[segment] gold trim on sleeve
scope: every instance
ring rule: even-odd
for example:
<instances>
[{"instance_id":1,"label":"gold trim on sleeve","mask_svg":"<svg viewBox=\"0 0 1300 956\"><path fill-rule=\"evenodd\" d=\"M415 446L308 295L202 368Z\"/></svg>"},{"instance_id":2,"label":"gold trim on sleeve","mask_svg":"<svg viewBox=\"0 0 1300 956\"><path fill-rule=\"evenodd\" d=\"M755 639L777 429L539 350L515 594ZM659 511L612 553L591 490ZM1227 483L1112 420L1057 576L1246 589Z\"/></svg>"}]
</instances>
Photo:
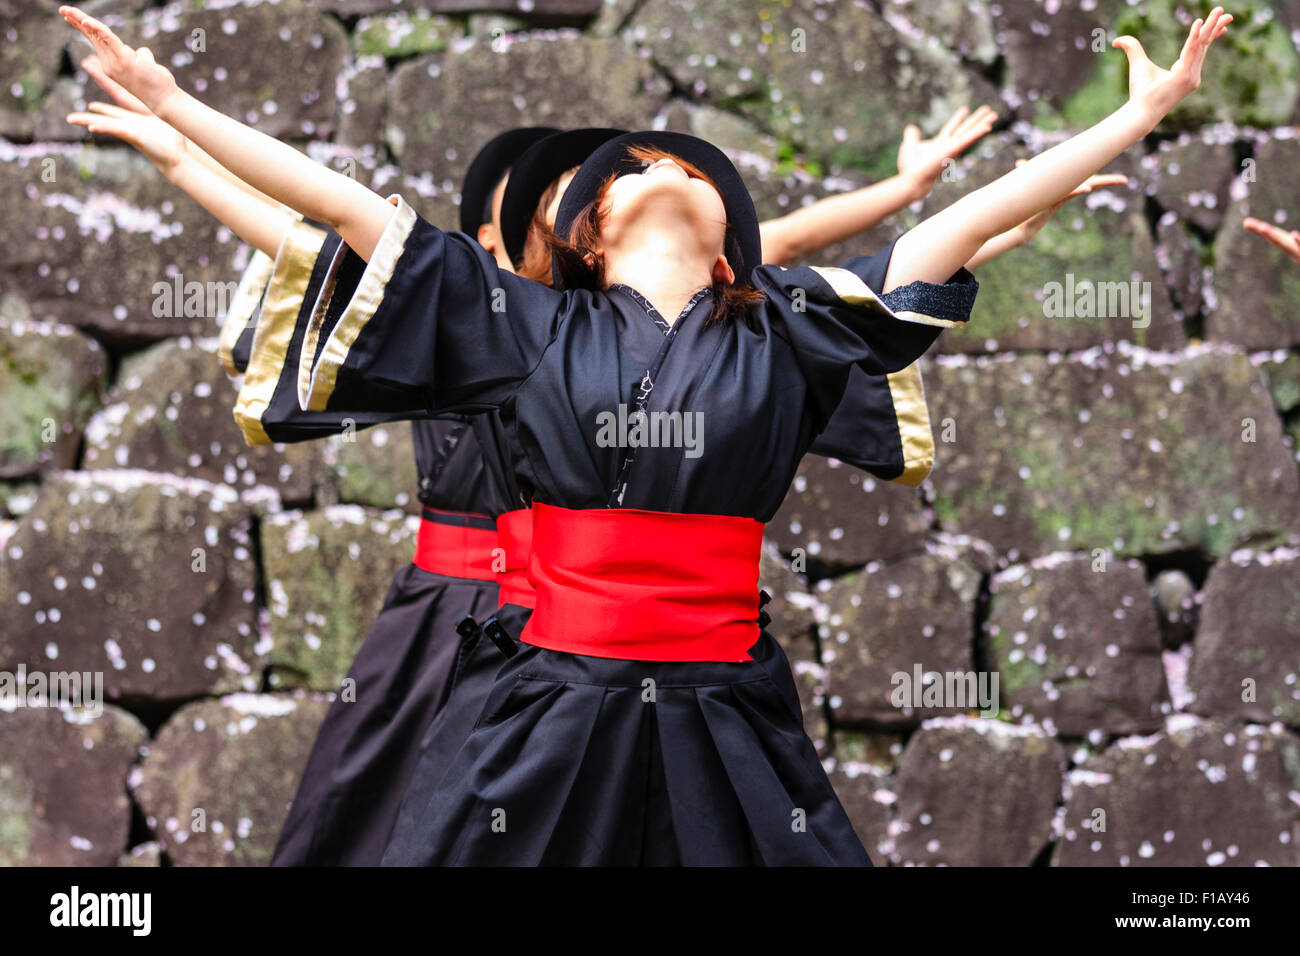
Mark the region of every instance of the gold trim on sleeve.
<instances>
[{"instance_id":1,"label":"gold trim on sleeve","mask_svg":"<svg viewBox=\"0 0 1300 956\"><path fill-rule=\"evenodd\" d=\"M263 427L261 419L267 410L283 371L287 351L295 330L315 263L327 236L326 232L299 219L293 223L283 239L277 254L269 287L254 334L248 367L236 401L234 416L250 445L272 444Z\"/></svg>"},{"instance_id":2,"label":"gold trim on sleeve","mask_svg":"<svg viewBox=\"0 0 1300 956\"><path fill-rule=\"evenodd\" d=\"M254 249L242 276L219 334L218 356L223 369L230 375L235 376L241 373L234 360L233 351L241 335L250 322L255 321L254 316L270 281L274 270L274 259L260 249ZM280 202L279 211L297 221L303 220L302 214Z\"/></svg>"},{"instance_id":3,"label":"gold trim on sleeve","mask_svg":"<svg viewBox=\"0 0 1300 956\"><path fill-rule=\"evenodd\" d=\"M847 304L860 306L865 305L881 311L891 318L922 324L947 328L964 326L967 322L940 318L913 311L892 311L860 276L846 269L835 267L809 267L826 281L836 295Z\"/></svg>"},{"instance_id":4,"label":"gold trim on sleeve","mask_svg":"<svg viewBox=\"0 0 1300 956\"><path fill-rule=\"evenodd\" d=\"M932 469L934 457L934 444L919 364L915 363L899 371L888 374L887 379L892 399L903 452L904 472L892 481L911 487L916 487L922 484Z\"/></svg>"},{"instance_id":5,"label":"gold trim on sleeve","mask_svg":"<svg viewBox=\"0 0 1300 956\"><path fill-rule=\"evenodd\" d=\"M417 216L413 208L398 194L387 197L397 208L381 236L352 296L325 342L318 362L314 358L323 320L334 291L336 274L348 250L344 244L339 246L313 311L304 342L299 366L298 393L300 407L306 410L321 411L326 409L336 384L338 371L343 367L356 340L379 307L398 260L415 225Z\"/></svg>"},{"instance_id":6,"label":"gold trim on sleeve","mask_svg":"<svg viewBox=\"0 0 1300 956\"><path fill-rule=\"evenodd\" d=\"M233 350L243 332L252 318L271 278L274 267L274 260L259 249L255 249L241 278L220 330L218 352L222 368L230 375L238 375L240 371L235 364Z\"/></svg>"}]
</instances>

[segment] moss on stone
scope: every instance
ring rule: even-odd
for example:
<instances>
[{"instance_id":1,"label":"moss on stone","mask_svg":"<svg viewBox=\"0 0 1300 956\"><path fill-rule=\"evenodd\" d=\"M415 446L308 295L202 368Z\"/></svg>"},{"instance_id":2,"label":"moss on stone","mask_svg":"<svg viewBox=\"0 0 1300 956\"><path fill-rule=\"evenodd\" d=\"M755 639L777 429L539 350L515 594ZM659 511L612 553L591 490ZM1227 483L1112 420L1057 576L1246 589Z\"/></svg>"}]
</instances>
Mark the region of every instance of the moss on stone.
<instances>
[{"instance_id":1,"label":"moss on stone","mask_svg":"<svg viewBox=\"0 0 1300 956\"><path fill-rule=\"evenodd\" d=\"M378 55L389 60L445 51L453 39L464 34L466 26L463 22L422 10L365 18L359 21L353 36L353 46L357 56Z\"/></svg>"},{"instance_id":2,"label":"moss on stone","mask_svg":"<svg viewBox=\"0 0 1300 956\"><path fill-rule=\"evenodd\" d=\"M1227 34L1217 42L1203 69L1201 87L1176 108L1163 124L1166 129L1191 129L1214 122L1232 122L1238 125L1269 127L1289 122L1295 108L1299 86L1300 57L1270 5L1262 0L1241 0L1231 6L1234 20ZM1189 5L1183 0L1147 0L1139 6L1128 8L1116 21L1117 34L1139 36L1149 56L1158 64L1166 67L1178 58L1188 30L1176 13L1182 9L1203 17L1215 5L1207 0ZM1126 77L1123 56L1111 58L1121 66L1120 77Z\"/></svg>"},{"instance_id":3,"label":"moss on stone","mask_svg":"<svg viewBox=\"0 0 1300 956\"><path fill-rule=\"evenodd\" d=\"M1024 688L1041 684L1044 678L1045 670L1023 653L1019 661L1012 662L1009 655L1015 647L1012 634L1003 629L999 629L989 636L989 646L993 652L999 676L1001 690L1012 694ZM995 595L992 601L1007 600L1006 595ZM1000 710L999 717L1004 713Z\"/></svg>"},{"instance_id":4,"label":"moss on stone","mask_svg":"<svg viewBox=\"0 0 1300 956\"><path fill-rule=\"evenodd\" d=\"M24 784L23 776L10 766L0 763L0 866L14 866L26 864L31 840L32 795Z\"/></svg>"}]
</instances>

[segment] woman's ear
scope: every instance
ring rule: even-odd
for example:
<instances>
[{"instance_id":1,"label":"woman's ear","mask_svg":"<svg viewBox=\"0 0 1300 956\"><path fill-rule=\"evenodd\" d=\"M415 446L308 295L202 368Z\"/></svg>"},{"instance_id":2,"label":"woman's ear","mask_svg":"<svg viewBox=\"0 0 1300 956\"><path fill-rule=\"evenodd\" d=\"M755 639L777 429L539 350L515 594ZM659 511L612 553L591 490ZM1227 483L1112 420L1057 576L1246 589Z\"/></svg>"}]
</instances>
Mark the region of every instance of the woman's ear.
<instances>
[{"instance_id":1,"label":"woman's ear","mask_svg":"<svg viewBox=\"0 0 1300 956\"><path fill-rule=\"evenodd\" d=\"M735 281L735 275L724 254L719 255L713 266L711 276L714 282L726 285L732 285Z\"/></svg>"}]
</instances>

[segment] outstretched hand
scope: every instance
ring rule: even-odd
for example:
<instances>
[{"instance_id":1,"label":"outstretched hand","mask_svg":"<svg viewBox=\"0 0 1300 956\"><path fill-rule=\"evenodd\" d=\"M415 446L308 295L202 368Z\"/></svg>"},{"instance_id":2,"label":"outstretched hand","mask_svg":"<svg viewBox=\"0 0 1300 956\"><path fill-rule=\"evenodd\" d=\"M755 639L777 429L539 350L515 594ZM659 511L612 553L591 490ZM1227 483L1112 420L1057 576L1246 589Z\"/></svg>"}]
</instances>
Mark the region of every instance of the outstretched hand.
<instances>
[{"instance_id":1,"label":"outstretched hand","mask_svg":"<svg viewBox=\"0 0 1300 956\"><path fill-rule=\"evenodd\" d=\"M1252 217L1247 217L1242 224L1246 230L1261 236L1288 255L1295 262L1300 264L1300 231L1293 230L1289 232L1274 225Z\"/></svg>"},{"instance_id":2,"label":"outstretched hand","mask_svg":"<svg viewBox=\"0 0 1300 956\"><path fill-rule=\"evenodd\" d=\"M92 43L97 66L89 68L92 76L101 73L112 84L105 86L120 105L96 104L91 110L68 117L70 121L123 138L140 149L180 187L193 196L242 239L272 255L283 241L283 213L266 210L268 201L297 210L305 217L332 226L362 259L368 261L395 212L394 206L351 177L329 170L291 146L255 130L181 92L172 74L157 62L147 48L133 49L122 42L106 25L73 6L59 6L60 14ZM135 100L152 114L140 113Z\"/></svg>"},{"instance_id":3,"label":"outstretched hand","mask_svg":"<svg viewBox=\"0 0 1300 956\"><path fill-rule=\"evenodd\" d=\"M179 161L186 151L187 141L181 134L155 116L143 102L107 75L97 55L91 55L81 61L81 67L117 102L117 106L100 102L91 102L85 111L71 113L66 118L69 123L85 126L89 131L115 136L137 149L164 174Z\"/></svg>"},{"instance_id":4,"label":"outstretched hand","mask_svg":"<svg viewBox=\"0 0 1300 956\"><path fill-rule=\"evenodd\" d=\"M59 12L65 20L87 38L94 49L100 71L103 75L139 101L151 112L157 113L161 103L178 88L172 73L156 61L147 47L134 49L125 44L105 24L74 7L61 5Z\"/></svg>"},{"instance_id":5,"label":"outstretched hand","mask_svg":"<svg viewBox=\"0 0 1300 956\"><path fill-rule=\"evenodd\" d=\"M137 149L157 168L165 174L178 163L185 154L187 141L181 134L151 113L141 113L111 104L93 101L88 107L88 112L73 112L66 117L69 123L85 126L91 131L115 136Z\"/></svg>"},{"instance_id":6,"label":"outstretched hand","mask_svg":"<svg viewBox=\"0 0 1300 956\"><path fill-rule=\"evenodd\" d=\"M1132 36L1120 36L1113 41L1113 46L1123 50L1128 57L1130 102L1136 103L1148 111L1152 119L1157 122L1170 112L1184 98L1200 86L1202 69L1208 50L1215 40L1225 33L1233 18L1220 7L1215 7L1206 19L1196 19L1192 25L1180 56L1169 70L1162 69L1150 60L1140 42Z\"/></svg>"},{"instance_id":7,"label":"outstretched hand","mask_svg":"<svg viewBox=\"0 0 1300 956\"><path fill-rule=\"evenodd\" d=\"M118 105L133 112L151 114L150 110L143 102L107 76L97 56L92 55L83 59L80 64L83 70L107 93L111 96Z\"/></svg>"},{"instance_id":8,"label":"outstretched hand","mask_svg":"<svg viewBox=\"0 0 1300 956\"><path fill-rule=\"evenodd\" d=\"M920 128L910 123L905 129L897 160L898 173L913 179L919 188L927 192L942 173L948 160L955 158L977 141L991 131L998 116L994 110L984 104L972 114L964 105L955 111L936 136L922 141Z\"/></svg>"}]
</instances>

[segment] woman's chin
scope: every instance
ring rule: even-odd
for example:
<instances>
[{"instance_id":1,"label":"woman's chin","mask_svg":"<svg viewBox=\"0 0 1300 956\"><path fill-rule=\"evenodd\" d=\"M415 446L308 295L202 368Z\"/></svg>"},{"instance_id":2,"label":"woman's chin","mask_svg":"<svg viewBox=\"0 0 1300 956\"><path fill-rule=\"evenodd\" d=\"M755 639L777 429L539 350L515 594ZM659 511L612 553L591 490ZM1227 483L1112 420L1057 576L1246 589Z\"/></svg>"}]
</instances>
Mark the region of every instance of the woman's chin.
<instances>
[{"instance_id":1,"label":"woman's chin","mask_svg":"<svg viewBox=\"0 0 1300 956\"><path fill-rule=\"evenodd\" d=\"M674 182L665 182L662 188L648 189L627 201L612 208L602 231L606 237L621 235L636 237L637 242L646 232L679 233L697 233L712 223L711 219L701 215L697 197L693 196L688 182L683 181L678 189Z\"/></svg>"}]
</instances>

